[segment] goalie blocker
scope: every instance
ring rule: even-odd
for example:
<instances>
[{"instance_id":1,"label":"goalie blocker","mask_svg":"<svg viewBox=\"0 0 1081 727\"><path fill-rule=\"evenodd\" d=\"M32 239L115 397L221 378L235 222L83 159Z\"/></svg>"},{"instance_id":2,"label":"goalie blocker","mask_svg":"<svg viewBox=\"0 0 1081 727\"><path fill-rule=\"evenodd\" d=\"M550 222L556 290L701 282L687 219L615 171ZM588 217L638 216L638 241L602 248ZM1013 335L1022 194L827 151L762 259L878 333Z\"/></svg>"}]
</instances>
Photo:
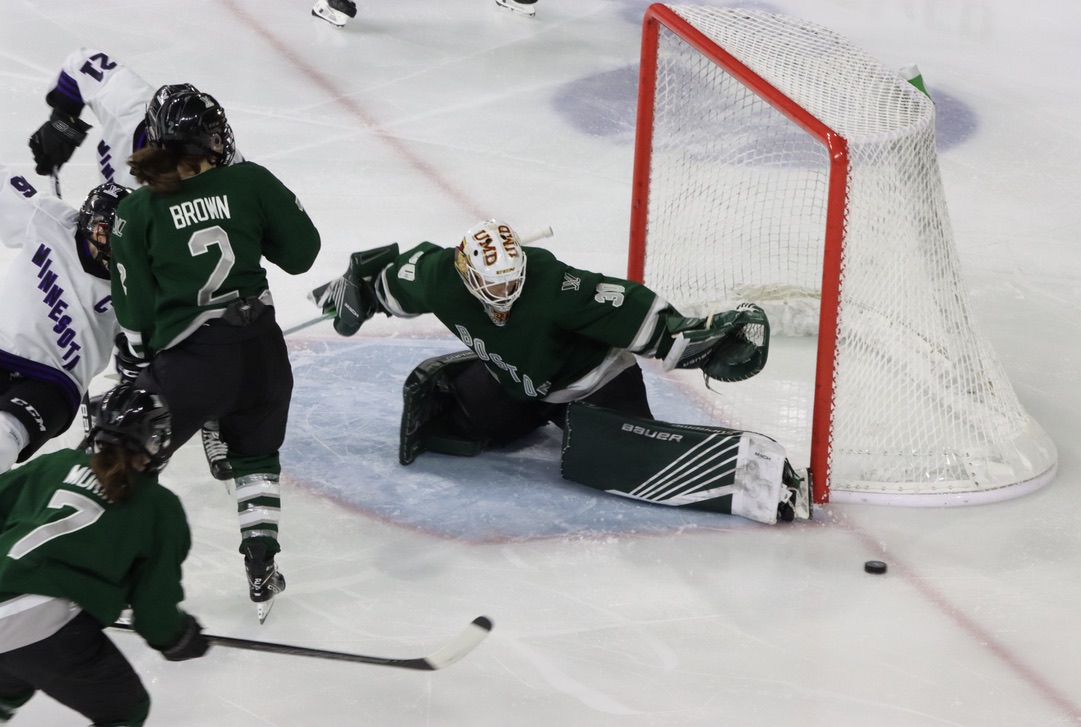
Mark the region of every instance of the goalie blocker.
<instances>
[{"instance_id":1,"label":"goalie blocker","mask_svg":"<svg viewBox=\"0 0 1081 727\"><path fill-rule=\"evenodd\" d=\"M363 323L379 312L389 315L379 302L374 285L374 278L397 258L399 251L397 243L351 254L348 269L343 275L311 291L307 297L322 309L324 315L334 315L333 327L341 336L352 336L358 331Z\"/></svg>"},{"instance_id":2,"label":"goalie blocker","mask_svg":"<svg viewBox=\"0 0 1081 727\"><path fill-rule=\"evenodd\" d=\"M799 477L786 459L784 447L765 435L716 427L675 424L621 415L610 410L577 401L568 407L560 471L565 479L613 494L658 504L731 514L774 525L778 518L787 521L811 517L808 480Z\"/></svg>"}]
</instances>

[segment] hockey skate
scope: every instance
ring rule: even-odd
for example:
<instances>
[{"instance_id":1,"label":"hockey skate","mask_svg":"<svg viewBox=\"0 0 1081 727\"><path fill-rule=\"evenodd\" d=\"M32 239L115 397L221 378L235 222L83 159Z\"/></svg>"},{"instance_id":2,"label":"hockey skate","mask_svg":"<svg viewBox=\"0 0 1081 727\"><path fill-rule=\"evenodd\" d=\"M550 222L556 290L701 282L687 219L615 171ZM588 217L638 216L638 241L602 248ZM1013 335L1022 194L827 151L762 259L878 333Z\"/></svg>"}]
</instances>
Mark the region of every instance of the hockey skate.
<instances>
[{"instance_id":1,"label":"hockey skate","mask_svg":"<svg viewBox=\"0 0 1081 727\"><path fill-rule=\"evenodd\" d=\"M265 544L260 543L253 543L246 546L245 566L249 588L250 599L257 604L257 614L260 624L264 623L271 610L275 596L284 591L286 584L283 574L277 569L273 554L267 556Z\"/></svg>"},{"instance_id":2,"label":"hockey skate","mask_svg":"<svg viewBox=\"0 0 1081 727\"><path fill-rule=\"evenodd\" d=\"M356 16L356 4L350 0L318 0L311 12L312 16L323 20L338 28L344 27L348 19Z\"/></svg>"},{"instance_id":3,"label":"hockey skate","mask_svg":"<svg viewBox=\"0 0 1081 727\"><path fill-rule=\"evenodd\" d=\"M535 7L537 0L495 0L497 5L517 13L531 17L535 16Z\"/></svg>"},{"instance_id":4,"label":"hockey skate","mask_svg":"<svg viewBox=\"0 0 1081 727\"><path fill-rule=\"evenodd\" d=\"M204 423L201 434L204 451L211 474L216 480L229 481L233 479L233 469L227 458L228 448L226 444L221 438L219 423L216 419Z\"/></svg>"},{"instance_id":5,"label":"hockey skate","mask_svg":"<svg viewBox=\"0 0 1081 727\"><path fill-rule=\"evenodd\" d=\"M777 516L778 520L788 522L798 519L806 520L811 518L813 505L810 489L810 477L808 471L804 471L802 477L795 470L786 459L782 479L781 499L778 505Z\"/></svg>"}]
</instances>

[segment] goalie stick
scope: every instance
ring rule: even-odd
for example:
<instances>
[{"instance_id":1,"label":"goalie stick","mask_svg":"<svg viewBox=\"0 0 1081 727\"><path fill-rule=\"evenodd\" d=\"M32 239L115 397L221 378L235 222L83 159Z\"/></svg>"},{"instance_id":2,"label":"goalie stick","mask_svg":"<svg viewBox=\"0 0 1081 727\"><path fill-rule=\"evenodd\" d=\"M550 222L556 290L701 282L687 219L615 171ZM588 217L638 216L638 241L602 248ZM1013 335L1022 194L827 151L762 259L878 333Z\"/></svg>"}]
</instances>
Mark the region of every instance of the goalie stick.
<instances>
[{"instance_id":1,"label":"goalie stick","mask_svg":"<svg viewBox=\"0 0 1081 727\"><path fill-rule=\"evenodd\" d=\"M484 616L478 616L466 628L439 650L427 656L412 658L391 658L349 653L213 635L204 635L211 644L225 647L295 656L302 656L415 670L430 671L438 670L454 664L470 653L487 637L493 626L491 619ZM135 627L124 621L116 621L112 627L133 632Z\"/></svg>"},{"instance_id":2,"label":"goalie stick","mask_svg":"<svg viewBox=\"0 0 1081 727\"><path fill-rule=\"evenodd\" d=\"M522 245L534 244L543 239L552 237L554 233L551 226L548 226L540 230L537 230L531 233L521 236L520 241Z\"/></svg>"},{"instance_id":3,"label":"goalie stick","mask_svg":"<svg viewBox=\"0 0 1081 727\"><path fill-rule=\"evenodd\" d=\"M520 240L523 245L534 244L543 239L552 237L554 233L551 225L544 228L522 236ZM304 322L283 331L283 335L289 335L312 326L324 320L334 319L334 313L327 313ZM334 281L332 280L313 289L307 296L310 301L319 305L326 291Z\"/></svg>"},{"instance_id":4,"label":"goalie stick","mask_svg":"<svg viewBox=\"0 0 1081 727\"><path fill-rule=\"evenodd\" d=\"M331 319L334 317L334 313L328 313L296 325L290 328L283 330L283 335L286 336L312 326L322 321ZM322 292L326 286L319 286L313 294L317 291Z\"/></svg>"}]
</instances>

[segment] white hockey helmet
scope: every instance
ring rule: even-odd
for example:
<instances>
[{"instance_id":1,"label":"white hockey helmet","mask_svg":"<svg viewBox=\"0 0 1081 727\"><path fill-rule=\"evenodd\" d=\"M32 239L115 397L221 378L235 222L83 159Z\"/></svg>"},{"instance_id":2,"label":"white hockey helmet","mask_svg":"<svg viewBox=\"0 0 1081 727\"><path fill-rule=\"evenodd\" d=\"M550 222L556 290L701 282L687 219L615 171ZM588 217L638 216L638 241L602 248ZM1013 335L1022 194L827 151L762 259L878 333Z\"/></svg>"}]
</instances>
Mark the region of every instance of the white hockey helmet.
<instances>
[{"instance_id":1,"label":"white hockey helmet","mask_svg":"<svg viewBox=\"0 0 1081 727\"><path fill-rule=\"evenodd\" d=\"M476 225L468 230L456 250L455 267L470 293L482 302L488 315L495 324L501 326L505 324L512 305L520 295L524 286L527 260L519 236L508 224L494 220L487 220Z\"/></svg>"}]
</instances>

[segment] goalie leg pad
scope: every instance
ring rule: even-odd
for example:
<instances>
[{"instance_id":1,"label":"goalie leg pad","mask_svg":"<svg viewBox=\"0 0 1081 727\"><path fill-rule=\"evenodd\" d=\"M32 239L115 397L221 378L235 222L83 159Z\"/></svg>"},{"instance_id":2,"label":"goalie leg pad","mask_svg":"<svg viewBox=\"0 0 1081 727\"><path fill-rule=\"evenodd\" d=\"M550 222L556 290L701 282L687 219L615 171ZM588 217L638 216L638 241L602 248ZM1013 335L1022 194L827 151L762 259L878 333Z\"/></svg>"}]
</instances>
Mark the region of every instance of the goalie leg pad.
<instances>
[{"instance_id":1,"label":"goalie leg pad","mask_svg":"<svg viewBox=\"0 0 1081 727\"><path fill-rule=\"evenodd\" d=\"M427 359L419 364L408 376L403 387L403 410L400 429L399 461L403 465L411 464L421 452L430 451L461 456L471 456L480 452L485 445L485 441L459 436L451 431L447 422L449 411L456 405L451 389L451 380L479 359L470 351L461 351Z\"/></svg>"},{"instance_id":2,"label":"goalie leg pad","mask_svg":"<svg viewBox=\"0 0 1081 727\"><path fill-rule=\"evenodd\" d=\"M626 416L581 402L574 402L568 407L561 462L561 474L565 479L621 496L665 505L737 515L768 524L776 522L782 498L782 475L787 463L783 447L764 435L719 427L675 424Z\"/></svg>"}]
</instances>

